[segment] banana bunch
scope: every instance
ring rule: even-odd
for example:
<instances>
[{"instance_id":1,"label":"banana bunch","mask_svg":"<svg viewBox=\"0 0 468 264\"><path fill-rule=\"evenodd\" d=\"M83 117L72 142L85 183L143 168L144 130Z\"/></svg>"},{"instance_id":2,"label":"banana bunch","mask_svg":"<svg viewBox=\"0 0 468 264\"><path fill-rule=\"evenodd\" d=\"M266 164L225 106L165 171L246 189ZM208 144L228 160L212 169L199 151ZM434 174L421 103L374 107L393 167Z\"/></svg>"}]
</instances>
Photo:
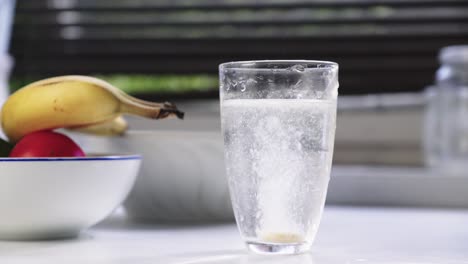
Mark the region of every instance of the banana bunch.
<instances>
[{"instance_id":1,"label":"banana bunch","mask_svg":"<svg viewBox=\"0 0 468 264\"><path fill-rule=\"evenodd\" d=\"M119 89L104 81L92 77L82 76L62 76L47 79L32 83L22 88L10 96L3 106L1 117L1 123L4 132L11 142L16 142L24 136L32 132L43 130L50 130L60 128L66 128L78 131L97 134L116 134L123 133L127 128L127 124L121 115L130 114L154 119L158 119L175 116L182 119L184 114L177 109L175 105L168 103L154 103L138 99L126 94Z\"/></svg>"}]
</instances>

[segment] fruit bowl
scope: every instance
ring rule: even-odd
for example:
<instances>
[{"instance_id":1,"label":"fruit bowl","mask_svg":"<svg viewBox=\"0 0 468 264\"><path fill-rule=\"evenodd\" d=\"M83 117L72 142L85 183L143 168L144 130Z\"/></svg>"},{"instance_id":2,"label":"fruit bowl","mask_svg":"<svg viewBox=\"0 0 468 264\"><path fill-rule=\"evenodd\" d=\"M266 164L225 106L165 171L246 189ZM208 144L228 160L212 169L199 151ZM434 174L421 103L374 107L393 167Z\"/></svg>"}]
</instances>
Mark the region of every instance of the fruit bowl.
<instances>
[{"instance_id":1,"label":"fruit bowl","mask_svg":"<svg viewBox=\"0 0 468 264\"><path fill-rule=\"evenodd\" d=\"M92 155L92 156L72 158L0 158L0 211L2 215L0 219L0 239L21 240L55 239L72 237L76 236L83 230L97 223L111 213L126 197L133 185L138 172L141 161L141 157L137 155Z\"/></svg>"}]
</instances>

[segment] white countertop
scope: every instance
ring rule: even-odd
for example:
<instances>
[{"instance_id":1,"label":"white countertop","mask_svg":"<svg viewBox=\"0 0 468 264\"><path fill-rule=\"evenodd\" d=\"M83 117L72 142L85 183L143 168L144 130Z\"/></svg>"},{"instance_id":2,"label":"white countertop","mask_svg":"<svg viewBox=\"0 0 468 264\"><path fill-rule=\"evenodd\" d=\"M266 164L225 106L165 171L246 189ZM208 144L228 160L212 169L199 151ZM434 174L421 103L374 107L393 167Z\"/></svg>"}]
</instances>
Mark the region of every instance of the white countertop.
<instances>
[{"instance_id":1,"label":"white countertop","mask_svg":"<svg viewBox=\"0 0 468 264\"><path fill-rule=\"evenodd\" d=\"M264 257L248 255L233 223L187 226L130 224L121 217L113 217L82 234L79 239L39 242L0 242L0 264L12 264L27 263L42 264L69 263L92 264L159 264L194 264L239 263L243 264L254 263L331 264L366 264L375 263L394 264L398 263L405 264L433 263L454 264L468 263L468 210L402 209L346 207L327 207L324 216L319 233L311 254L285 257Z\"/></svg>"}]
</instances>

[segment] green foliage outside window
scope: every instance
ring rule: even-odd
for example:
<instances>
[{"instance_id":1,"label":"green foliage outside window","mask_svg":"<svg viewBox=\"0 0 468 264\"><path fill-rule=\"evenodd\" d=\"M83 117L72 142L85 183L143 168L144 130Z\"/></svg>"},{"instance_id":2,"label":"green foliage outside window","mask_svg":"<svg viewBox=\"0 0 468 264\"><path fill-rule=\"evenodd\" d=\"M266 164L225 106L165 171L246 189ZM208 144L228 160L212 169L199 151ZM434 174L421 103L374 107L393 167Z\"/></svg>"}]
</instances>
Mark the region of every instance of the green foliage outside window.
<instances>
[{"instance_id":1,"label":"green foliage outside window","mask_svg":"<svg viewBox=\"0 0 468 264\"><path fill-rule=\"evenodd\" d=\"M179 94L187 92L199 92L213 91L217 90L218 84L218 77L214 75L140 75L138 74L134 75L115 74L111 75L93 75L107 81L126 92L132 94L149 94L153 93L158 94ZM10 83L11 90L14 91L30 83L43 78L17 78L13 77Z\"/></svg>"}]
</instances>

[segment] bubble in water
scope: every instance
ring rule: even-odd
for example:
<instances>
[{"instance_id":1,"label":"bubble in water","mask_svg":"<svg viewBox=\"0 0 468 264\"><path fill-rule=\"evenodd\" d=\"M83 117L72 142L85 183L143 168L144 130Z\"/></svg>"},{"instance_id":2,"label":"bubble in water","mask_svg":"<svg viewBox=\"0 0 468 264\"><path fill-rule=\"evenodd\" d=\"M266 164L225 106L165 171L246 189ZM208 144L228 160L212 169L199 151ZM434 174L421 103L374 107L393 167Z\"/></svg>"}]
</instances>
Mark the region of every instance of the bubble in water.
<instances>
[{"instance_id":1,"label":"bubble in water","mask_svg":"<svg viewBox=\"0 0 468 264\"><path fill-rule=\"evenodd\" d=\"M246 84L245 83L241 83L241 92L242 92L246 91Z\"/></svg>"},{"instance_id":2,"label":"bubble in water","mask_svg":"<svg viewBox=\"0 0 468 264\"><path fill-rule=\"evenodd\" d=\"M223 79L220 85L221 89L223 90L225 89L226 91L230 91L230 85L226 85L225 87L224 83L227 82L229 82L229 79L225 76L223 76Z\"/></svg>"},{"instance_id":3,"label":"bubble in water","mask_svg":"<svg viewBox=\"0 0 468 264\"><path fill-rule=\"evenodd\" d=\"M306 67L304 65L296 64L298 65L294 65L290 67L290 70L297 72L304 72Z\"/></svg>"},{"instance_id":4,"label":"bubble in water","mask_svg":"<svg viewBox=\"0 0 468 264\"><path fill-rule=\"evenodd\" d=\"M315 91L315 97L318 99L322 99L324 95L324 92L322 91Z\"/></svg>"},{"instance_id":5,"label":"bubble in water","mask_svg":"<svg viewBox=\"0 0 468 264\"><path fill-rule=\"evenodd\" d=\"M255 214L255 218L257 219L261 219L262 215L260 211L259 211Z\"/></svg>"}]
</instances>

